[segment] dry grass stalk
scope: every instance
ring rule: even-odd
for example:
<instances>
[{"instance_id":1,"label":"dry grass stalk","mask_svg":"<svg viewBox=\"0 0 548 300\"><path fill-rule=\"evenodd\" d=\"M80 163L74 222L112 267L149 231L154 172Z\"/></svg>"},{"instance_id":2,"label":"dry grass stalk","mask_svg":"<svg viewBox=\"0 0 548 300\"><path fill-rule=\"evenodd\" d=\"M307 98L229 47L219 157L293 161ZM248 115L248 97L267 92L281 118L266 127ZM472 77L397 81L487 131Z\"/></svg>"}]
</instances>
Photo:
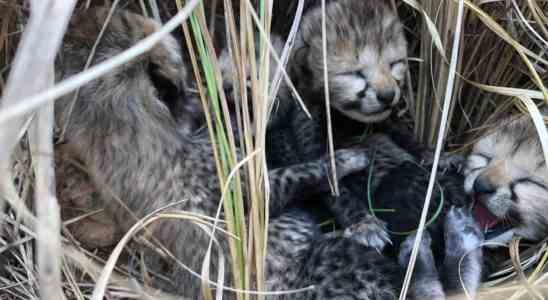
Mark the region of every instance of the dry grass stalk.
<instances>
[{"instance_id":1,"label":"dry grass stalk","mask_svg":"<svg viewBox=\"0 0 548 300\"><path fill-rule=\"evenodd\" d=\"M428 208L429 208L436 177L440 157L443 146L443 143L448 123L453 95L453 90L455 86L455 81L460 52L460 41L463 24L464 6L463 0L461 0L459 4L455 27L455 33L453 43L447 84L445 89L445 93L443 109L441 117L434 158L424 205L422 211L418 229L406 274L404 284L400 296L400 300L406 299L408 289L411 282L411 278L418 253L427 218Z\"/></svg>"},{"instance_id":2,"label":"dry grass stalk","mask_svg":"<svg viewBox=\"0 0 548 300\"><path fill-rule=\"evenodd\" d=\"M190 56L193 72L203 108L208 108L209 106L204 85L198 64L197 56L193 44L189 28L187 23L183 23L182 27ZM209 109L204 109L206 122L210 139L215 146L215 134L212 115ZM204 297L207 299L211 299L211 291L209 288L209 274L203 270L202 279ZM213 149L214 156L217 166L217 171L219 178L222 178L222 173L220 165L219 150L217 147L212 147ZM235 247L233 242L229 243L230 247L231 253L235 253ZM179 11L182 7L181 1L177 0L176 3ZM218 216L216 215L214 229L218 221ZM207 256L203 264L205 268L208 258ZM232 266L234 271L234 263Z\"/></svg>"},{"instance_id":3,"label":"dry grass stalk","mask_svg":"<svg viewBox=\"0 0 548 300\"><path fill-rule=\"evenodd\" d=\"M332 126L331 115L331 110L328 74L327 57L326 21L325 11L326 9L326 0L321 0L322 18L322 33L323 69L324 76L323 79L324 84L325 104L327 120L326 119L327 125L329 153L331 158L330 160L330 164L332 175L331 181L332 181L333 194L338 196L339 192L335 161L334 152L335 152L334 145Z\"/></svg>"},{"instance_id":4,"label":"dry grass stalk","mask_svg":"<svg viewBox=\"0 0 548 300\"><path fill-rule=\"evenodd\" d=\"M101 273L96 282L91 299L94 300L102 300L104 297L107 289L107 285L109 282L119 258L127 244L137 233L156 221L163 219L181 219L191 221L208 233L211 234L211 228L213 225L202 218L202 217L189 213L182 212L178 214L160 214L161 209L160 209L139 220L123 237L111 253ZM200 275L191 270L180 262L168 251L165 253L184 268L198 277L200 277ZM224 264L224 257L220 256L223 261L220 263ZM216 284L208 281L207 284Z\"/></svg>"},{"instance_id":5,"label":"dry grass stalk","mask_svg":"<svg viewBox=\"0 0 548 300\"><path fill-rule=\"evenodd\" d=\"M109 283L120 288L124 288L130 291L135 291L145 299L170 300L180 299L180 297L168 294L151 288L146 286L142 286L134 280L129 278L125 275L114 272L109 276ZM104 266L98 263L86 255L84 251L71 245L65 244L63 248L63 253L65 260L67 260L70 265L76 267L84 273L95 279L99 277L104 267ZM81 293L76 297L83 299ZM71 290L76 291L76 287ZM66 266L67 269L70 266Z\"/></svg>"},{"instance_id":6,"label":"dry grass stalk","mask_svg":"<svg viewBox=\"0 0 548 300\"><path fill-rule=\"evenodd\" d=\"M51 1L33 1L31 7L31 15L14 62L7 86L4 92L1 105L3 109L10 106L24 98L39 92L53 84L54 78L54 60L76 1L65 1L61 3L55 3ZM50 156L35 156L36 196L36 207L38 214L37 238L38 268L41 299L65 299L61 290L60 229L60 221L59 210L55 196L52 156L53 151L53 105L48 105L39 112L32 130L33 146L34 150L45 150ZM19 141L20 133L29 115L22 115L0 131L0 141L4 148L0 157L0 169L9 175L1 179L5 181L0 192L4 195L8 195L13 192L11 180L11 154ZM34 55L39 48L41 55Z\"/></svg>"},{"instance_id":7,"label":"dry grass stalk","mask_svg":"<svg viewBox=\"0 0 548 300\"><path fill-rule=\"evenodd\" d=\"M545 299L536 289L536 288L531 285L522 268L521 267L521 260L519 252L519 239L514 239L510 245L510 251L512 258L512 262L516 271L517 271L519 281L520 281L521 285L525 288L531 299Z\"/></svg>"},{"instance_id":8,"label":"dry grass stalk","mask_svg":"<svg viewBox=\"0 0 548 300\"><path fill-rule=\"evenodd\" d=\"M211 64L217 65L215 54L211 49L211 37L208 32L203 12L199 10L197 14L192 15L191 25L195 43L193 43L188 24L183 24L183 29L188 47L195 77L204 110L209 136L213 146L214 157L217 165L217 172L222 190L233 185L228 179L229 166L235 161L234 142L230 125L229 115L225 113L220 114L220 110L226 111L226 98L223 91L218 85L220 76L218 67L213 71ZM234 277L235 287L239 290L245 289L245 273L242 266L244 254L242 245L246 238L238 228L243 228L240 223L243 218L236 218L235 210L232 210L235 198L241 199L239 179L235 190L231 189L226 201L220 200L213 231L218 230L217 225L221 207L224 206L226 214L225 218L229 231L238 237L237 241L229 239L230 254L232 258L232 273ZM202 287L204 299L211 299L212 292L210 288L211 282L209 278L210 252L213 245L212 237L203 263L202 274ZM198 64L198 54L201 59L201 64L206 79L204 83ZM219 272L218 284L222 286L223 273ZM217 298L221 296L222 289L218 288ZM180 9L181 3L177 0L177 5ZM203 85L207 86L208 96ZM194 44L198 50L197 56ZM224 124L229 126L227 130ZM201 35L202 31L206 33ZM221 99L219 102L219 94Z\"/></svg>"},{"instance_id":9,"label":"dry grass stalk","mask_svg":"<svg viewBox=\"0 0 548 300\"><path fill-rule=\"evenodd\" d=\"M31 147L31 152L36 180L35 191L35 210L38 218L37 237L38 270L40 277L40 285L41 289L40 293L44 299L64 299L61 287L61 239L60 235L61 229L61 221L60 210L55 193L55 181L53 155L53 141L54 117L53 104L49 103L39 110L29 131L29 140ZM47 74L52 86L54 81L53 66L52 62L50 74Z\"/></svg>"}]
</instances>

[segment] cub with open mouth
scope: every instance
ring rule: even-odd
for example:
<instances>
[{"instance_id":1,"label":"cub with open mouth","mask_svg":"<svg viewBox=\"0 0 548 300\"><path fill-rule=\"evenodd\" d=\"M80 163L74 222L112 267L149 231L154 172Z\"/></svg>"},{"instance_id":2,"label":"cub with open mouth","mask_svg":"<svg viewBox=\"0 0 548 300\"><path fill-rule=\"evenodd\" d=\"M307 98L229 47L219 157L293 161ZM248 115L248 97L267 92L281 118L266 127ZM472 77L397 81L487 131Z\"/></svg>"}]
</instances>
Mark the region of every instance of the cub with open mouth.
<instances>
[{"instance_id":1,"label":"cub with open mouth","mask_svg":"<svg viewBox=\"0 0 548 300\"><path fill-rule=\"evenodd\" d=\"M487 236L496 235L494 241L503 243L507 242L515 235L531 240L539 240L545 238L548 234L548 169L544 157L540 139L533 123L529 116L506 121L494 131L484 137L475 144L471 153L468 157L465 172L465 190L469 193L474 195L477 201L475 212L478 220L487 231ZM501 224L505 231L500 233Z\"/></svg>"}]
</instances>

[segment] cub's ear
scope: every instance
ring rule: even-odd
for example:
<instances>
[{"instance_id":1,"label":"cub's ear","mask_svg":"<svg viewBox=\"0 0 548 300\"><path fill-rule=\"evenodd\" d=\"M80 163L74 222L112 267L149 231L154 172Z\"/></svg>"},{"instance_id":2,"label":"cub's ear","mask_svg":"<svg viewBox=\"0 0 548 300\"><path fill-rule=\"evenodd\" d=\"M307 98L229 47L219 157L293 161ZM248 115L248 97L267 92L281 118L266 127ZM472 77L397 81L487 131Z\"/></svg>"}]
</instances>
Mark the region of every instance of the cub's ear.
<instances>
[{"instance_id":1,"label":"cub's ear","mask_svg":"<svg viewBox=\"0 0 548 300\"><path fill-rule=\"evenodd\" d=\"M297 33L297 34L294 41L293 49L295 49L292 51L298 51L298 50L307 46L305 41L302 35L302 33Z\"/></svg>"},{"instance_id":2,"label":"cub's ear","mask_svg":"<svg viewBox=\"0 0 548 300\"><path fill-rule=\"evenodd\" d=\"M295 42L293 50L291 56L290 62L288 66L292 71L297 74L301 74L306 72L305 67L307 63L307 55L310 50L308 45L301 38L297 38Z\"/></svg>"},{"instance_id":3,"label":"cub's ear","mask_svg":"<svg viewBox=\"0 0 548 300\"><path fill-rule=\"evenodd\" d=\"M172 116L176 119L180 118L184 112L184 102L186 98L184 86L183 82L177 78L168 78L162 70L160 66L152 62L148 64L147 73L157 93L159 99L169 110Z\"/></svg>"}]
</instances>

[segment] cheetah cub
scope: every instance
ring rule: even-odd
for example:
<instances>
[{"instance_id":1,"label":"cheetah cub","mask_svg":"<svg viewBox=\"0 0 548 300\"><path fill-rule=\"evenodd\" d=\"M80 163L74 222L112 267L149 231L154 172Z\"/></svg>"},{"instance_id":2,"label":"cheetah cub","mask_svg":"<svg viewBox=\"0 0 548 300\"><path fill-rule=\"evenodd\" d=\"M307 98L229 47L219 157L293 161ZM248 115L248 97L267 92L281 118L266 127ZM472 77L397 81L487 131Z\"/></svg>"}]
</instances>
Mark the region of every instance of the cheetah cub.
<instances>
[{"instance_id":1,"label":"cheetah cub","mask_svg":"<svg viewBox=\"0 0 548 300\"><path fill-rule=\"evenodd\" d=\"M365 174L358 173L341 181L349 191L344 198L334 200L334 206L352 207L354 210L363 209L385 222L392 242L387 248L385 253L391 257L397 257L402 268L406 269L422 212L432 165L431 150L414 141L411 132L405 133L405 128L396 128L389 136L385 134L374 134L364 141L370 151L370 166ZM483 259L483 252L480 246L484 239L480 226L474 219L471 209L471 202L464 192L464 179L460 172L464 158L456 155L444 154L440 160L440 168L428 210L427 221L410 292L414 295L414 299L445 299L446 295L462 295L465 289L469 295L474 296L481 282ZM352 226L347 231L356 230Z\"/></svg>"},{"instance_id":2,"label":"cheetah cub","mask_svg":"<svg viewBox=\"0 0 548 300\"><path fill-rule=\"evenodd\" d=\"M401 89L407 68L407 44L404 36L402 24L390 7L389 0L374 1L337 0L328 2L326 6L326 30L328 81L331 104L336 110L353 119L367 123L385 120L401 97ZM310 104L324 104L324 71L322 41L322 11L318 0L316 5L307 12L303 19L291 65L291 74L299 90Z\"/></svg>"},{"instance_id":3,"label":"cheetah cub","mask_svg":"<svg viewBox=\"0 0 548 300\"><path fill-rule=\"evenodd\" d=\"M175 39L169 36L165 38L149 52L82 87L75 102L70 94L56 101L56 121L61 128L66 128L64 139L67 152L84 164L101 200L121 231L126 231L140 219L160 209L179 210L214 217L221 194L212 147L207 137L186 135L179 128L179 124L192 117L187 115L185 106L189 104L185 84L185 66L180 55L181 50ZM352 239L322 237L314 220L301 213L284 209L290 204L310 193L329 189L328 176L329 163L325 157L269 171L271 196L270 201L271 224L269 230L268 255L266 261L266 274L267 288L284 290L309 284L315 285L316 289L290 299L331 299L330 294L357 299L371 299L371 293L395 295L393 281L366 268L371 264L380 264L389 268L394 265L380 257L355 255L372 250L365 245L354 243ZM74 15L67 33L56 66L58 81L82 71L108 13L107 8L93 8ZM181 262L195 271L200 271L210 237L202 228L190 222L161 220L149 227L148 232ZM112 17L93 57L93 64L99 63L121 52L158 29L159 25L147 18L125 11L118 11ZM200 280L173 263L160 270L156 254L152 251L146 256L153 264L149 267L171 277L171 284L160 287L192 299L201 299ZM364 169L369 162L364 149L342 149L335 153L336 167L340 177ZM228 253L228 243L224 234L217 233L218 247L212 253L210 271L212 279L217 277L219 252ZM353 282L354 289L338 290L338 278L356 277L367 273L378 281L364 280ZM234 293L225 291L224 298L235 299ZM344 261L338 260L333 252L346 256ZM334 247L320 247L326 243L337 243ZM228 273L225 283L231 285L231 277Z\"/></svg>"},{"instance_id":4,"label":"cheetah cub","mask_svg":"<svg viewBox=\"0 0 548 300\"><path fill-rule=\"evenodd\" d=\"M529 117L522 117L518 119L506 120L493 131L483 137L473 146L473 150L468 156L465 171L465 188L467 192L473 195L477 203L475 207L476 217L493 242L506 243L515 235L534 241L541 240L548 237L548 171L542 148L540 139L533 123Z\"/></svg>"},{"instance_id":5,"label":"cheetah cub","mask_svg":"<svg viewBox=\"0 0 548 300\"><path fill-rule=\"evenodd\" d=\"M402 86L407 68L407 46L401 22L389 6L389 1L332 0L327 2L326 9L327 68L330 102L333 108L332 130L336 143L363 133L361 124L383 121L389 117L400 98ZM309 1L310 8L305 13L288 66L289 74L312 116L311 120L289 96L281 97L280 102L285 101L293 105L293 110L282 110L284 121L274 130L270 130L267 136L267 150L275 154L268 157L275 165L298 162L303 158L316 158L327 152L327 117L325 111L325 90L322 39L322 11L318 1ZM285 152L276 150L281 146L292 151L293 159L285 157L278 159L276 154Z\"/></svg>"},{"instance_id":6,"label":"cheetah cub","mask_svg":"<svg viewBox=\"0 0 548 300\"><path fill-rule=\"evenodd\" d=\"M391 113L400 98L402 84L407 67L407 45L401 23L387 1L333 0L326 3L326 23L328 81L331 104L333 108L332 130L336 148L363 134L363 124L385 120ZM310 8L305 13L294 50L288 66L291 77L312 115L310 120L295 104L293 110L284 114L286 122L280 122L280 126L270 129L267 134L267 158L270 166L278 167L320 157L327 152L327 117L325 111L322 36L322 11L318 1L309 1ZM361 240L374 241L381 249L388 240L383 224L370 216L361 201L354 201L353 193L341 182L340 189L340 197L323 196L322 199L341 227L370 228L376 229L364 231ZM295 101L281 97L280 101Z\"/></svg>"},{"instance_id":7,"label":"cheetah cub","mask_svg":"<svg viewBox=\"0 0 548 300\"><path fill-rule=\"evenodd\" d=\"M332 0L326 3L326 28L328 81L330 101L332 108L332 118L333 134L336 142L363 134L362 124L382 121L388 118L401 97L401 90L407 69L407 43L404 35L402 23L390 7L389 1ZM281 144L287 149L292 149L293 158L285 156L279 160L275 155L268 158L277 164L299 162L303 157L316 158L326 153L327 121L325 110L325 89L322 38L322 12L319 1L308 1L307 7L288 66L290 76L312 116L312 120L300 109L289 93L282 94L279 100L293 106L292 110L282 109L283 122L267 135L267 149L276 154L285 152L277 151Z\"/></svg>"}]
</instances>

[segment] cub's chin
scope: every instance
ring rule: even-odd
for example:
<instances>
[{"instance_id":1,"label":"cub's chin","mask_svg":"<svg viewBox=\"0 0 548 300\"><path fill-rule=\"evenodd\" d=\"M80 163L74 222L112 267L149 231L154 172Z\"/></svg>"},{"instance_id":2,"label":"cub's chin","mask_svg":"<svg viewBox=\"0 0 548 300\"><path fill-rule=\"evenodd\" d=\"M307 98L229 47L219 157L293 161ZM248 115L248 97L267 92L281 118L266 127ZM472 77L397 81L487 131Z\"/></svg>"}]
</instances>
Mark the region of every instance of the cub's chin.
<instances>
[{"instance_id":1,"label":"cub's chin","mask_svg":"<svg viewBox=\"0 0 548 300\"><path fill-rule=\"evenodd\" d=\"M347 110L337 107L337 105L333 105L339 112L348 117L356 121L364 123L372 123L384 121L386 119L390 116L392 112L391 108L384 110L376 112L366 113L354 110Z\"/></svg>"}]
</instances>

